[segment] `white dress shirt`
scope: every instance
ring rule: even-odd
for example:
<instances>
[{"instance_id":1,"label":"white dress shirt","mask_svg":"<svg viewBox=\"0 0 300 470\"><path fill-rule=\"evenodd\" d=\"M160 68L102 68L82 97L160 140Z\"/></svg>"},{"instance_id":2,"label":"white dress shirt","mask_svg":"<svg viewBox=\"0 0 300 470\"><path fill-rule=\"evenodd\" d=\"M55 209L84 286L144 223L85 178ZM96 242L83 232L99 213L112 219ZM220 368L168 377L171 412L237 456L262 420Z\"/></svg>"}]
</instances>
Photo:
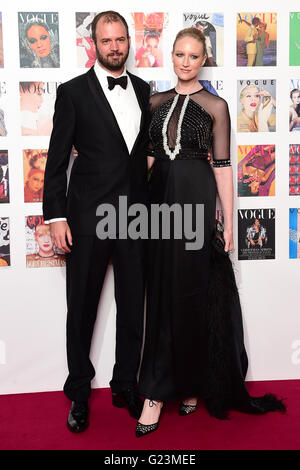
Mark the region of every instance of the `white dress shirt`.
<instances>
[{"instance_id":1,"label":"white dress shirt","mask_svg":"<svg viewBox=\"0 0 300 470\"><path fill-rule=\"evenodd\" d=\"M129 154L132 149L140 128L141 112L133 86L125 68L123 73L117 77L115 77L102 68L96 60L94 67L94 70L102 88L115 116L128 148ZM118 78L127 74L128 80L126 89L123 89L120 85L116 85L113 90L109 90L108 85L107 77L110 76Z\"/></svg>"},{"instance_id":2,"label":"white dress shirt","mask_svg":"<svg viewBox=\"0 0 300 470\"><path fill-rule=\"evenodd\" d=\"M106 97L114 114L129 151L130 154L140 129L141 111L131 80L127 73L126 69L117 77L114 76L102 68L96 60L94 67L94 70ZM115 78L118 78L124 75L128 77L126 90L119 85L117 85L111 90L109 90L107 77L111 76ZM56 218L43 222L46 224L57 221L66 221L66 218Z\"/></svg>"}]
</instances>

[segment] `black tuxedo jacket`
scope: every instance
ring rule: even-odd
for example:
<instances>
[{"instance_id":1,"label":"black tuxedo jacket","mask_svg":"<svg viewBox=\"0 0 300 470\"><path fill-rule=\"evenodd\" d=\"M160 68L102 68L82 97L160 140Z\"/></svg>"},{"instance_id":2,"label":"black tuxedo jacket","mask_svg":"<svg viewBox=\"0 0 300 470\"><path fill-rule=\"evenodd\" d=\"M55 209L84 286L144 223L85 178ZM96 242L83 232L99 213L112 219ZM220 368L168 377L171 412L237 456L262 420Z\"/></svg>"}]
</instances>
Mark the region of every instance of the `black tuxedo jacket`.
<instances>
[{"instance_id":1,"label":"black tuxedo jacket","mask_svg":"<svg viewBox=\"0 0 300 470\"><path fill-rule=\"evenodd\" d=\"M149 85L138 77L128 73L133 85L141 111L140 131L130 154L115 117L92 67L88 72L63 84L58 87L53 120L53 128L50 140L45 175L43 203L44 220L62 217L66 217L72 233L79 235L95 235L97 222L96 209L100 203L110 203L118 210L118 198L122 195L127 196L129 204L139 202L147 204L147 154L149 117L148 108L150 89ZM67 192L67 170L73 144L78 152L72 167Z\"/></svg>"}]
</instances>

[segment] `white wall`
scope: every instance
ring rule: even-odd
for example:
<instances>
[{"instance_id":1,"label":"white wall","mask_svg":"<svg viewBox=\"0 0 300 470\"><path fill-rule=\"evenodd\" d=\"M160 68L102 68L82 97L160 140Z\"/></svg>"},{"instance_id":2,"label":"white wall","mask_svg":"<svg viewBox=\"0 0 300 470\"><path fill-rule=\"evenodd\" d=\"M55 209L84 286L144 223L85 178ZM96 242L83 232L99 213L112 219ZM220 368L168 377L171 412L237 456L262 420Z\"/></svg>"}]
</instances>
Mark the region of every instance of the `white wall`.
<instances>
[{"instance_id":1,"label":"white wall","mask_svg":"<svg viewBox=\"0 0 300 470\"><path fill-rule=\"evenodd\" d=\"M75 0L70 4L53 0L46 10L59 12L60 51L61 65L60 69L20 69L19 61L17 11L42 11L43 7L38 1L7 1L2 7L4 54L5 66L0 71L0 80L7 83L9 106L6 117L8 137L1 137L0 148L9 150L10 180L10 204L0 204L0 217L10 217L11 252L11 267L0 268L1 303L0 310L0 394L56 390L62 389L67 372L65 353L65 329L66 313L64 268L26 268L24 216L41 214L41 203L23 204L23 173L22 148L47 148L49 139L45 137L21 137L20 129L18 82L28 80L65 81L86 71L77 67L75 24L75 11L98 11L109 8L119 11L127 19L133 36L131 11L169 11L169 25L164 34L165 67L155 69L135 69L133 51L128 62L128 69L147 80L171 80L171 87L176 84L170 61L170 53L175 35L182 27L182 13L189 11L203 11L225 12L224 67L204 69L200 78L224 81L223 97L228 101L232 120L232 156L236 194L237 145L276 143L276 196L265 198L235 198L234 225L237 242L237 208L276 207L276 259L238 262L236 250L232 258L235 268L243 309L246 342L250 363L248 380L286 379L300 378L300 333L299 296L300 260L289 260L289 207L300 207L299 198L288 196L289 143L300 143L297 133L290 134L288 130L289 80L300 78L300 67L290 67L288 62L289 40L289 11L300 11L298 2L292 0L285 4L277 0L223 2L218 0L213 0L202 8L201 2L188 0L181 4L168 0L163 2L115 1L105 4L92 0L81 1ZM244 11L272 11L278 13L277 50L277 66L252 69L236 66L236 13ZM277 90L277 132L270 134L236 134L237 101L236 96L237 80L243 78L275 78ZM110 266L100 304L91 355L97 372L93 387L107 387L110 379L114 360L115 308L113 293L113 274Z\"/></svg>"}]
</instances>

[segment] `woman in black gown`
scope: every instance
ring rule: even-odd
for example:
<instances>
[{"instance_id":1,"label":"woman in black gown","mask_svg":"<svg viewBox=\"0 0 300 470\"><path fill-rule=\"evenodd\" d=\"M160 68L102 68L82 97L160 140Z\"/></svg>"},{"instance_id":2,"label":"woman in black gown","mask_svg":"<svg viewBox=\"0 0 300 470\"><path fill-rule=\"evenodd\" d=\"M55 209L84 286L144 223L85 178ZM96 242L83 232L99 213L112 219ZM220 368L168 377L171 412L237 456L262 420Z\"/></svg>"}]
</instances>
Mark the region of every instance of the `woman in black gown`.
<instances>
[{"instance_id":1,"label":"woman in black gown","mask_svg":"<svg viewBox=\"0 0 300 470\"><path fill-rule=\"evenodd\" d=\"M244 383L248 363L243 341L243 329L238 292L229 254L233 249L232 223L233 201L232 169L230 159L230 118L226 101L203 88L198 81L198 71L205 61L205 37L198 29L188 28L178 33L173 46L172 58L175 72L178 78L177 86L171 90L153 95L151 99L150 149L149 166L154 162L150 179L150 204L179 204L184 214L185 203L193 208L192 217L195 232L200 224L205 237L202 249L187 249L186 243L191 241L189 236L175 237L175 223L170 239L165 239L162 229L158 238L149 240L146 332L143 359L140 373L139 386L140 393L145 397L143 412L137 424L136 435L141 436L156 430L164 400L181 399L179 411L182 416L197 410L197 397L203 398L211 415L224 419L228 410L237 409L252 413L263 413L267 411L285 408L281 401L272 395L254 398L249 396ZM218 190L224 216L224 232L216 231L216 198ZM202 204L204 208L204 219L197 218L196 206ZM212 166L207 159L209 151L212 156Z\"/></svg>"}]
</instances>

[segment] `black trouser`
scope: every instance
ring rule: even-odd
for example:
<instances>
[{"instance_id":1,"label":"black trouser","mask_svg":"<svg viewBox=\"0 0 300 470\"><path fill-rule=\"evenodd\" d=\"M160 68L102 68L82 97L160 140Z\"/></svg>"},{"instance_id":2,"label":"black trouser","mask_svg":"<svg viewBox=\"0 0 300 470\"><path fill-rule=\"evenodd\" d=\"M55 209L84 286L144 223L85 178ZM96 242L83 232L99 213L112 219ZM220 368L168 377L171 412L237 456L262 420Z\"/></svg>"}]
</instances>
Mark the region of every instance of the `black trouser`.
<instances>
[{"instance_id":1,"label":"black trouser","mask_svg":"<svg viewBox=\"0 0 300 470\"><path fill-rule=\"evenodd\" d=\"M71 253L66 255L67 269L67 353L69 374L64 387L64 391L68 398L74 401L84 401L89 398L91 387L91 381L95 374L95 370L89 358L91 342L96 318L99 300L110 258L113 264L115 285L115 297L117 309L116 326L116 354L113 375L110 385L112 392L117 392L136 385L136 377L140 363L143 329L144 297L144 253L142 240L100 240L95 236L86 236L78 237L74 236L72 249Z\"/></svg>"}]
</instances>

